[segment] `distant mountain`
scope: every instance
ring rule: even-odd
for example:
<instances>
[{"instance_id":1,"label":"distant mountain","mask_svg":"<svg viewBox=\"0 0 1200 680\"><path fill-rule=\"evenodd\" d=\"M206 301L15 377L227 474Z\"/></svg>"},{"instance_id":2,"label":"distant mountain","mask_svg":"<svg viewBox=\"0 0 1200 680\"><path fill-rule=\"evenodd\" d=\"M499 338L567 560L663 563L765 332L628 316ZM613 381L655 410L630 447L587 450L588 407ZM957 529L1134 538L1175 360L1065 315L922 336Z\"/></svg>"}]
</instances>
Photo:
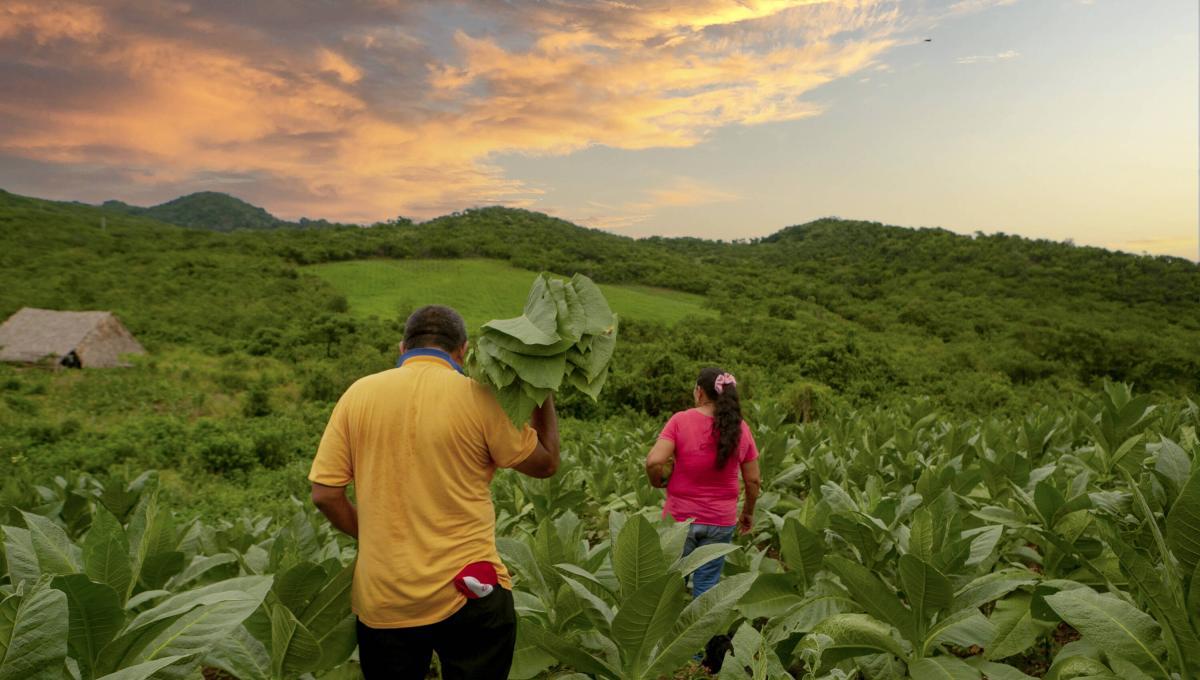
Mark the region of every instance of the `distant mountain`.
<instances>
[{"instance_id":1,"label":"distant mountain","mask_svg":"<svg viewBox=\"0 0 1200 680\"><path fill-rule=\"evenodd\" d=\"M114 199L101 204L102 209L151 218L186 227L226 232L241 229L271 229L285 227L297 227L301 225L276 218L264 209L227 194L218 192L197 192L151 207L138 207Z\"/></svg>"}]
</instances>

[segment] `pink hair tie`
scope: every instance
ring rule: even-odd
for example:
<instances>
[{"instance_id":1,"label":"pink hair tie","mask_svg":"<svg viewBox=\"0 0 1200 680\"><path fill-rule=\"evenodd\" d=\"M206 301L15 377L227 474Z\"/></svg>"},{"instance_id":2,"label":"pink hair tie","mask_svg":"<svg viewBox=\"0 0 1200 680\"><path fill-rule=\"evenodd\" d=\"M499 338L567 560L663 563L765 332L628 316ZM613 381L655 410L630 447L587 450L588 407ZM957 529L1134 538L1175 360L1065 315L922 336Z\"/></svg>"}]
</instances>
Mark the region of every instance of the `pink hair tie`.
<instances>
[{"instance_id":1,"label":"pink hair tie","mask_svg":"<svg viewBox=\"0 0 1200 680\"><path fill-rule=\"evenodd\" d=\"M728 373L723 373L717 377L714 382L714 388L717 394L721 394L723 393L725 386L736 386L736 380L732 374Z\"/></svg>"}]
</instances>

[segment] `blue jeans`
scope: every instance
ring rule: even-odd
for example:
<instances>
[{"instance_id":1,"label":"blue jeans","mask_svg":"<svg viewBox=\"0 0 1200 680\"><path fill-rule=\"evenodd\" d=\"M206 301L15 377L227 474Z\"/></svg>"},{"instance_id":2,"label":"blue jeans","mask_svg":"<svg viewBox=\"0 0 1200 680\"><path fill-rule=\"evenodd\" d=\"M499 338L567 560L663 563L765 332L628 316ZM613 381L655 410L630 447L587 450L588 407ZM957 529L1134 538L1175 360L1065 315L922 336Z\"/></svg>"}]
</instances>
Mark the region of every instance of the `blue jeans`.
<instances>
[{"instance_id":1,"label":"blue jeans","mask_svg":"<svg viewBox=\"0 0 1200 680\"><path fill-rule=\"evenodd\" d=\"M697 548L706 545L715 544L730 543L734 534L735 526L721 526L693 523L689 528L682 555L687 556ZM692 591L693 597L697 598L717 584L720 578L726 557L721 556L703 565L692 574Z\"/></svg>"}]
</instances>

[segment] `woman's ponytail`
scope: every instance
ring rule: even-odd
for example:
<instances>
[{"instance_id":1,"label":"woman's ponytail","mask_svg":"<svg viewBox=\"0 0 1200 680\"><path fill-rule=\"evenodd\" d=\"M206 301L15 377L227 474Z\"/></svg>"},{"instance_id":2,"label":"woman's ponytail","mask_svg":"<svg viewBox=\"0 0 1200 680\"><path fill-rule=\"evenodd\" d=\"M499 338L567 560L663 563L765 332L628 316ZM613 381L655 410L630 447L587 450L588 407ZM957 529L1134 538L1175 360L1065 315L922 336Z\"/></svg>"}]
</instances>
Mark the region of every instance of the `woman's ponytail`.
<instances>
[{"instance_id":1,"label":"woman's ponytail","mask_svg":"<svg viewBox=\"0 0 1200 680\"><path fill-rule=\"evenodd\" d=\"M713 432L717 442L716 468L723 468L728 460L737 452L742 432L742 417L736 382L732 375L719 368L706 368L701 370L697 383L714 406Z\"/></svg>"}]
</instances>

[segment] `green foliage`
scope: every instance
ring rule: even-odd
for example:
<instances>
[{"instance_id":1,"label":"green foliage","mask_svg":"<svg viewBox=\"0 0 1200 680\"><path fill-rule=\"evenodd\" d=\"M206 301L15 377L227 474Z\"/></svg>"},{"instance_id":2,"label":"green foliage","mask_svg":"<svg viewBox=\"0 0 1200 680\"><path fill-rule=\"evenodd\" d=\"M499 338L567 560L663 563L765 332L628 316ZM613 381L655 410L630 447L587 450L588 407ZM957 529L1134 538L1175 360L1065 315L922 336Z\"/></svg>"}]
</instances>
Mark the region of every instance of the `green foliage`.
<instances>
[{"instance_id":1,"label":"green foliage","mask_svg":"<svg viewBox=\"0 0 1200 680\"><path fill-rule=\"evenodd\" d=\"M611 387L598 404L567 404L576 415L607 416L629 409L658 413L685 406L686 390L698 367L719 361L739 376L746 397L783 397L803 420L830 408L890 403L927 395L957 412L1016 412L1026 400L1056 399L1108 379L1133 383L1151 394L1178 396L1200 388L1200 270L1184 260L1134 256L1003 236L963 237L939 230L913 230L825 219L752 243L707 242L694 239L627 239L525 211L494 208L466 211L420 224L398 222L365 228L273 229L219 233L173 227L139 216L0 193L0 315L25 306L113 309L154 354L180 345L213 355L238 351L287 361L310 382L305 397L330 402L348 382L331 366L351 362L353 377L386 367L394 357L400 317L419 302L453 302L480 321L491 317L523 289L521 270L581 273L597 281L628 323L614 360ZM380 293L375 317L345 317L371 290ZM351 277L333 286L299 265L319 264ZM6 391L3 407L29 412L29 396Z\"/></svg>"},{"instance_id":2,"label":"green foliage","mask_svg":"<svg viewBox=\"0 0 1200 680\"><path fill-rule=\"evenodd\" d=\"M256 461L253 443L245 437L229 432L220 430L217 426L202 422L197 430L196 454L202 466L209 471L220 474L246 470L252 467Z\"/></svg>"},{"instance_id":3,"label":"green foliage","mask_svg":"<svg viewBox=\"0 0 1200 680\"><path fill-rule=\"evenodd\" d=\"M469 356L468 365L474 379L492 387L509 418L519 426L527 423L531 413L553 393L570 386L596 400L608 377L609 365L616 347L618 321L598 287L586 277L577 275L567 282L542 274L535 279L526 301L523 315L511 319L493 320L483 325L476 346Z\"/></svg>"},{"instance_id":4,"label":"green foliage","mask_svg":"<svg viewBox=\"0 0 1200 680\"><path fill-rule=\"evenodd\" d=\"M522 621L513 678L551 677L571 671L612 678L654 678L677 673L712 635L736 630L722 677L802 678L871 677L1025 678L1038 661L1052 666L1048 677L1197 678L1196 570L1187 571L1200 407L1146 402L1123 386L1108 386L1105 396L1015 419L990 418L960 421L921 401L904 411L876 409L792 424L778 405L757 403L747 413L767 471L756 524L749 536L732 545L704 547L680 560L686 525L655 520L662 493L644 483L642 462L660 423L638 418L600 422L565 421L563 465L555 478L539 481L501 472L494 484L499 549L514 578L515 598ZM0 502L18 506L2 520L4 562L0 596L13 607L47 588L66 610L65 648L45 647L59 666L69 657L84 678L161 664L165 676L178 677L201 664L245 678L290 678L340 667L353 674L353 618L348 609L352 549L312 512L285 504L271 517L243 515L217 521L176 511L152 473L131 480L76 474L6 490ZM720 554L728 558L722 584L692 602L682 577ZM1105 442L1135 437L1141 443L1132 463L1104 453ZM287 420L278 414L246 420L269 431L286 432ZM207 420L190 437L221 442L228 433ZM217 622L218 637L191 624L200 618ZM1064 647L1054 640L1064 629L1083 638Z\"/></svg>"},{"instance_id":5,"label":"green foliage","mask_svg":"<svg viewBox=\"0 0 1200 680\"><path fill-rule=\"evenodd\" d=\"M429 258L469 258L512 271L578 272L599 282L619 312L621 291L650 289L644 311L625 319L600 401L562 393L564 457L556 477L539 481L500 471L493 486L500 549L513 574L521 623L514 676L655 677L678 674L710 634L734 632L722 678L1023 678L1049 664L1046 678L1200 678L1200 567L1197 550L1200 407L1184 397L1200 388L1200 272L1184 260L1132 256L1038 241L822 219L753 243L621 238L526 211L483 208L416 224L400 220L367 228L269 229L224 234L170 226L141 216L0 194L0 315L25 306L113 309L152 352L127 370L65 371L0 366L0 677L66 677L193 677L201 665L248 679L356 672L347 592L353 551L318 518L289 499L306 497L305 473L333 403L354 379L392 367L401 330L399 302L375 317L356 315L357 296L309 273L308 264L419 269ZM642 462L667 413L687 407L696 370L717 362L736 373L759 450L765 486L749 536L680 561L681 527L652 521L663 495L645 483ZM728 549L723 585L689 603L681 576ZM494 281L463 282L468 295ZM686 306L697 313L661 324Z\"/></svg>"}]
</instances>

